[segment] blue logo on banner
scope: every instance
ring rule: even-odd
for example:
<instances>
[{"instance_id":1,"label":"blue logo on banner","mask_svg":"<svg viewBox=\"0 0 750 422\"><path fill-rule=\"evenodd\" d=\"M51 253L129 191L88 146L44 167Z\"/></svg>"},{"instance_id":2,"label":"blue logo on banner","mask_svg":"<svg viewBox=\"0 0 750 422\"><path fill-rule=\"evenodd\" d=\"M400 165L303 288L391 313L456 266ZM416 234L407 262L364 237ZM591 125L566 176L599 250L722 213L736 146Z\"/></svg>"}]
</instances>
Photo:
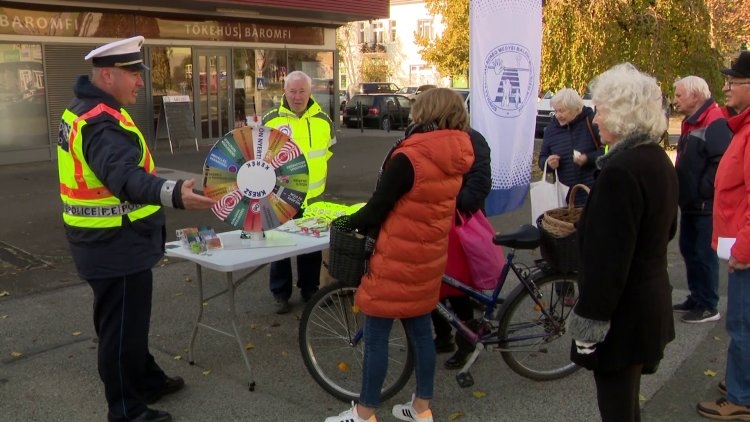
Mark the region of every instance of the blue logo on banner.
<instances>
[{"instance_id":1,"label":"blue logo on banner","mask_svg":"<svg viewBox=\"0 0 750 422\"><path fill-rule=\"evenodd\" d=\"M484 64L483 87L483 96L490 110L496 115L500 117L510 118L519 116L524 107L528 103L533 88L532 68L529 51L526 47L518 44L503 44L491 50L485 58Z\"/></svg>"}]
</instances>

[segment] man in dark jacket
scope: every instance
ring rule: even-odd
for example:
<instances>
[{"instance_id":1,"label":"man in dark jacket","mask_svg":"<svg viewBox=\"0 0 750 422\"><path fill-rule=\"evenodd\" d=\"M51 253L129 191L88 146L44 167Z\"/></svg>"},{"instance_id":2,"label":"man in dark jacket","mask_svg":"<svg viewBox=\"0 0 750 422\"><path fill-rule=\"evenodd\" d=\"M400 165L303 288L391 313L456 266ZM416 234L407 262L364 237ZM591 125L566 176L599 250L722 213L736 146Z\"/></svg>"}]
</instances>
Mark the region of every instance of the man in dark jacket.
<instances>
[{"instance_id":1,"label":"man in dark jacket","mask_svg":"<svg viewBox=\"0 0 750 422\"><path fill-rule=\"evenodd\" d=\"M156 176L153 159L143 136L124 107L135 104L138 92L144 85L141 73L148 68L143 65L140 50L144 37L137 36L99 47L88 54L86 60L91 59L94 67L92 77L80 76L74 88L75 98L68 106L61 119L58 143L58 163L65 230L79 277L87 281L93 291L95 331L98 337L98 371L105 388L105 395L108 405L107 421L171 421L171 414L145 406L183 388L185 382L179 377L167 377L150 353L148 343L153 281L151 269L163 257L166 233L163 206L186 209L208 209L214 204L213 200L192 192L194 181L171 181Z\"/></svg>"},{"instance_id":2,"label":"man in dark jacket","mask_svg":"<svg viewBox=\"0 0 750 422\"><path fill-rule=\"evenodd\" d=\"M732 135L721 110L712 98L706 81L696 76L688 76L675 82L675 107L684 117L678 147L676 165L680 190L679 203L681 212L679 246L685 262L688 286L690 293L684 302L674 305L675 312L685 312L681 320L688 323L697 323L719 320L718 303L718 256L711 246L714 180L719 161L729 145Z\"/></svg>"}]
</instances>

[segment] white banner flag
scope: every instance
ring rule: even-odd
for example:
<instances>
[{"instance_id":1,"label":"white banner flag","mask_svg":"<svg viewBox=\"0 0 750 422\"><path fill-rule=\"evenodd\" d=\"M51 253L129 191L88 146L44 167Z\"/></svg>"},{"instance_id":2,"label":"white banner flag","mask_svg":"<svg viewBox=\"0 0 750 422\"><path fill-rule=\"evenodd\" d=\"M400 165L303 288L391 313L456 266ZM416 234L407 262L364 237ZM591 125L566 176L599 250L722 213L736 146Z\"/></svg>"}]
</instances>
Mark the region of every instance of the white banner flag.
<instances>
[{"instance_id":1,"label":"white banner flag","mask_svg":"<svg viewBox=\"0 0 750 422\"><path fill-rule=\"evenodd\" d=\"M542 0L470 0L470 68L471 126L485 136L491 149L492 173L492 190L486 201L487 215L501 214L523 206L529 187L531 166L533 155L536 109L541 53L542 25Z\"/></svg>"}]
</instances>

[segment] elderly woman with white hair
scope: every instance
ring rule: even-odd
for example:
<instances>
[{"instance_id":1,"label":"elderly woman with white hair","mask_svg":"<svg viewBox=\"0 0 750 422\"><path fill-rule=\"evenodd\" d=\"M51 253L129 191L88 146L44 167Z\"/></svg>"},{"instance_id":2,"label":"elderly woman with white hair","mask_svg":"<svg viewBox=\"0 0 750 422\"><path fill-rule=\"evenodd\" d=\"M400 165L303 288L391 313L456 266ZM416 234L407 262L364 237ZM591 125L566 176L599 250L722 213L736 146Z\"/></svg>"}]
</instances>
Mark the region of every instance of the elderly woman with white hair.
<instances>
[{"instance_id":1,"label":"elderly woman with white hair","mask_svg":"<svg viewBox=\"0 0 750 422\"><path fill-rule=\"evenodd\" d=\"M550 103L554 110L554 115L550 123L545 129L538 164L542 171L548 158L549 171L556 170L561 183L571 187L577 184L583 184L591 188L594 182L595 160L603 154L597 129L593 124L594 110L588 106L584 106L583 100L575 90L568 88L564 88L559 91L551 98ZM576 205L581 206L585 203L586 196L585 192L579 192L575 198Z\"/></svg>"},{"instance_id":2,"label":"elderly woman with white hair","mask_svg":"<svg viewBox=\"0 0 750 422\"><path fill-rule=\"evenodd\" d=\"M573 361L593 371L602 421L640 421L639 392L641 374L654 373L663 357L664 347L675 338L669 277L667 271L667 245L677 231L678 182L675 169L667 155L658 144L666 125L661 106L662 94L655 78L639 71L630 62L615 66L597 77L591 86L597 113L594 121L598 124L602 142L609 146L609 152L598 159L596 165L600 171L578 224L579 250L582 262L579 277L580 296L568 324L573 341L570 357Z\"/></svg>"}]
</instances>

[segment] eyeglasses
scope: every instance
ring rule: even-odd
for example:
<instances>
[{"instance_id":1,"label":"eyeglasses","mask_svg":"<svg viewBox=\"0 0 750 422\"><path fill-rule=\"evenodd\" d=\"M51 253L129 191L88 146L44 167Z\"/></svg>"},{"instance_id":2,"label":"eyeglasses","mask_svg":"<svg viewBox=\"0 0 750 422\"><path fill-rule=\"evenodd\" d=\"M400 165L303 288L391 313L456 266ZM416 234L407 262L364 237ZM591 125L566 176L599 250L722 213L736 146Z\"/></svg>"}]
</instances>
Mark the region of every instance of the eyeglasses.
<instances>
[{"instance_id":1,"label":"eyeglasses","mask_svg":"<svg viewBox=\"0 0 750 422\"><path fill-rule=\"evenodd\" d=\"M742 81L744 82L736 81L725 81L726 87L727 85L729 89L732 89L733 86L738 85L750 85L750 81Z\"/></svg>"}]
</instances>

